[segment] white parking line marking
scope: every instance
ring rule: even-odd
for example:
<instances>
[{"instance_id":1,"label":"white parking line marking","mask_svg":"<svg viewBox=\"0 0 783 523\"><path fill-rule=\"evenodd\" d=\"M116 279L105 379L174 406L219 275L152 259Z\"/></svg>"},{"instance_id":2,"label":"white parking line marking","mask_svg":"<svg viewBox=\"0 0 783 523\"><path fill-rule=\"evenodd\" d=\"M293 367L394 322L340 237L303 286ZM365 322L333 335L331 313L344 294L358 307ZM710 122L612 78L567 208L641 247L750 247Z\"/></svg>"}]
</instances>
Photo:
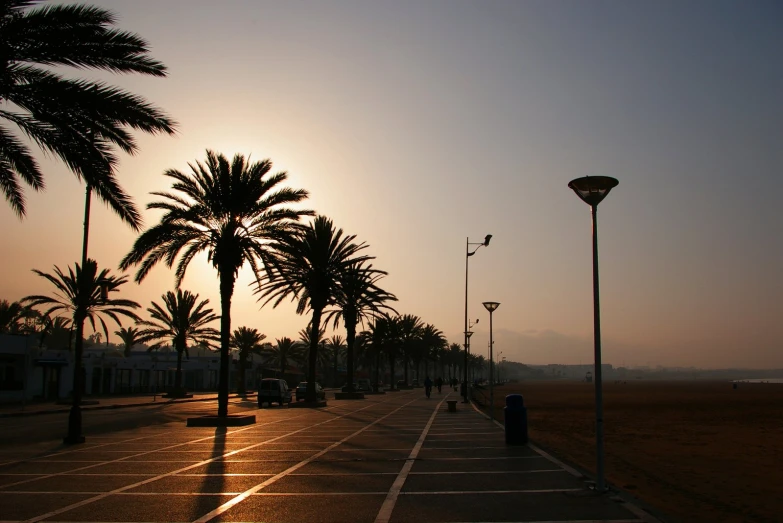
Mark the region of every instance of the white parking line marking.
<instances>
[{"instance_id":1,"label":"white parking line marking","mask_svg":"<svg viewBox=\"0 0 783 523\"><path fill-rule=\"evenodd\" d=\"M311 425L305 426L290 433L240 449L231 451L220 456L199 462L189 466L166 473L129 485L107 492L102 493L98 495L27 520L27 523L34 523L105 498L111 495L122 493L130 489L170 476L216 461L265 444L265 443L284 438L289 435L312 429L312 427L319 426L380 404L381 403L372 403L372 404L347 414L333 418ZM253 425L232 432L237 432L257 428L257 425ZM202 438L203 440L215 438L214 434L213 436L206 438ZM304 416L304 414L296 417ZM278 421L269 423L277 423Z\"/></svg>"},{"instance_id":2,"label":"white parking line marking","mask_svg":"<svg viewBox=\"0 0 783 523\"><path fill-rule=\"evenodd\" d=\"M255 494L267 486L288 475L316 459L354 436L363 432L368 428L376 424L417 400L413 400L402 405L386 415L368 424L342 440L333 444L314 455L302 461L260 484L255 486L196 520L192 523L205 523L224 513L229 509L253 494Z\"/></svg>"},{"instance_id":3,"label":"white parking line marking","mask_svg":"<svg viewBox=\"0 0 783 523\"><path fill-rule=\"evenodd\" d=\"M376 517L375 523L388 523L390 519L401 490L425 440L428 432L443 403L448 395L437 404L426 425L421 433L417 442L390 489L385 500Z\"/></svg>"}]
</instances>

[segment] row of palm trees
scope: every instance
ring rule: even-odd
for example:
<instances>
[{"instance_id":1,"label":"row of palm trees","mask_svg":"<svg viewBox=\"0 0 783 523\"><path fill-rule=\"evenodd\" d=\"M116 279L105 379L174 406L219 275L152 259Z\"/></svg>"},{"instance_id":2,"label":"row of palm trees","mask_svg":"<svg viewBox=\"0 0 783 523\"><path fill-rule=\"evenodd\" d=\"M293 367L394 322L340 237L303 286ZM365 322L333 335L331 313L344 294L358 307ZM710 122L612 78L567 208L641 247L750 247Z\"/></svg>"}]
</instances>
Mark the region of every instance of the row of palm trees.
<instances>
[{"instance_id":1,"label":"row of palm trees","mask_svg":"<svg viewBox=\"0 0 783 523\"><path fill-rule=\"evenodd\" d=\"M135 281L139 284L160 261L174 270L176 293L165 293L162 307L153 303L147 324L136 315L139 303L114 297L127 279L99 268L97 262L86 257L65 272L56 267L53 275L35 270L56 287L55 297L29 296L24 302L52 319L71 318L75 335L76 368L80 366L85 321L109 334L104 316L118 323L122 317L132 319L149 336L152 322L161 325L163 316L179 309L187 295L179 290L191 261L203 251L217 273L221 300L219 314L207 312L206 305L188 292L192 312L200 311L203 331L199 341L182 333L170 333L175 347L187 346L187 341L216 344L220 352L218 416L227 416L228 400L229 353L232 344L231 305L239 269L249 265L255 276L254 291L263 305L294 301L298 315L309 313L309 348L307 352L308 399L314 400L320 335L325 324L345 325L347 381L353 385L357 326L370 323L367 345L374 351L376 376L384 354L394 376L395 361L404 361L406 382L410 363L429 365L432 352L443 343L441 332L410 315L398 316L390 304L396 297L378 285L387 272L375 268L363 242L337 228L329 218L298 207L309 196L306 190L283 187L286 172L271 173L270 159L252 163L240 154L231 160L208 149L205 161L191 163L189 173L171 169L163 174L172 181L170 192L153 192L159 199L146 207L164 212L159 222L141 233L119 266L122 271L136 268ZM177 124L163 112L140 97L102 83L60 76L51 67L63 66L165 77L166 67L148 55L148 44L137 35L114 28L115 16L107 10L83 5L38 6L36 0L9 0L0 5L0 89L0 118L13 124L45 150L57 156L133 229L140 230L141 215L116 180L114 146L132 155L138 150L128 128L153 133L174 134ZM28 147L0 125L0 185L11 208L22 217L26 210L20 181L39 191L44 187L43 177ZM80 390L81 373L75 372L75 389ZM205 326L219 319L220 329Z\"/></svg>"}]
</instances>

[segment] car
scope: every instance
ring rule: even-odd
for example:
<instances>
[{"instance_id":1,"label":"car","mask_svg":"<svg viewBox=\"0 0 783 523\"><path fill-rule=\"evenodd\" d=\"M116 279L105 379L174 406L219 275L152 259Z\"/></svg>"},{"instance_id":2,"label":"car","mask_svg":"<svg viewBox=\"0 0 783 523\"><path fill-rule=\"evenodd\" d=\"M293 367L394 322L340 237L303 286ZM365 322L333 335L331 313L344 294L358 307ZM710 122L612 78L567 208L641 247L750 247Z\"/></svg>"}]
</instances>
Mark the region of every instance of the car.
<instances>
[{"instance_id":1,"label":"car","mask_svg":"<svg viewBox=\"0 0 783 523\"><path fill-rule=\"evenodd\" d=\"M369 379L357 379L355 383L353 388L354 392L372 392L372 387L371 383ZM349 392L349 384L346 383L342 388L342 392Z\"/></svg>"},{"instance_id":2,"label":"car","mask_svg":"<svg viewBox=\"0 0 783 523\"><path fill-rule=\"evenodd\" d=\"M290 404L292 400L292 394L285 380L276 378L265 378L260 381L257 395L259 409L267 402L271 408L272 402L277 402L281 407L284 404Z\"/></svg>"},{"instance_id":3,"label":"car","mask_svg":"<svg viewBox=\"0 0 783 523\"><path fill-rule=\"evenodd\" d=\"M296 400L297 402L305 399L307 386L307 382L300 382L296 389ZM326 400L326 394L324 390L320 384L316 382L315 384L316 392L316 398L320 400Z\"/></svg>"}]
</instances>

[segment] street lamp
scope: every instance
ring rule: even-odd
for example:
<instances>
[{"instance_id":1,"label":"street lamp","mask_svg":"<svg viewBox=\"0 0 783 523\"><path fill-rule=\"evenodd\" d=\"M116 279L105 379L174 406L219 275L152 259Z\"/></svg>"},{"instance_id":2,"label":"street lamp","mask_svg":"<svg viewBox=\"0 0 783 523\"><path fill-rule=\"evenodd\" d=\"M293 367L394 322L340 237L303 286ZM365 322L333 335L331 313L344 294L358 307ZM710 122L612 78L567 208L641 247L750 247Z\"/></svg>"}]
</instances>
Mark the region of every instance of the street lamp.
<instances>
[{"instance_id":1,"label":"street lamp","mask_svg":"<svg viewBox=\"0 0 783 523\"><path fill-rule=\"evenodd\" d=\"M469 337L467 333L469 331L468 320L468 260L470 256L474 255L479 248L483 246L488 246L493 235L489 234L485 236L484 241L479 243L471 243L467 237L466 240L466 264L465 303L464 326L465 340L464 345L465 349L464 364L464 382L465 386L464 403L469 403L468 370L468 365ZM471 246L475 246L475 249L470 250Z\"/></svg>"},{"instance_id":2,"label":"street lamp","mask_svg":"<svg viewBox=\"0 0 783 523\"><path fill-rule=\"evenodd\" d=\"M490 406L491 420L494 420L494 385L493 362L493 312L499 307L500 303L496 302L483 302L484 306L490 314L490 350L489 354L490 358Z\"/></svg>"},{"instance_id":3,"label":"street lamp","mask_svg":"<svg viewBox=\"0 0 783 523\"><path fill-rule=\"evenodd\" d=\"M600 323L597 224L597 206L619 182L615 178L603 176L586 177L571 180L568 185L577 195L583 201L591 207L592 225L593 294L594 318L594 347L595 361L594 365L596 416L596 448L597 472L596 489L602 493L605 489L603 437L602 373L601 364L601 346Z\"/></svg>"}]
</instances>

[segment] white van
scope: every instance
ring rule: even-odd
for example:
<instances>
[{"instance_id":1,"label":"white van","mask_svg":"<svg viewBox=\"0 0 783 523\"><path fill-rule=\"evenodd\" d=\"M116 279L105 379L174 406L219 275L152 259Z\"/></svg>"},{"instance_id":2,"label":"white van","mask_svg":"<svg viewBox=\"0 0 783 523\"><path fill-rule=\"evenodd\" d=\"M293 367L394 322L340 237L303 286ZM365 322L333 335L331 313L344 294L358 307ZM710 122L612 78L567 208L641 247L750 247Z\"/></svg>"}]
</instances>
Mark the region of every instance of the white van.
<instances>
[{"instance_id":1,"label":"white van","mask_svg":"<svg viewBox=\"0 0 783 523\"><path fill-rule=\"evenodd\" d=\"M271 378L262 379L258 388L258 407L261 408L266 401L271 408L272 402L277 402L280 406L292 403L292 393L288 386L286 381L282 379Z\"/></svg>"}]
</instances>

